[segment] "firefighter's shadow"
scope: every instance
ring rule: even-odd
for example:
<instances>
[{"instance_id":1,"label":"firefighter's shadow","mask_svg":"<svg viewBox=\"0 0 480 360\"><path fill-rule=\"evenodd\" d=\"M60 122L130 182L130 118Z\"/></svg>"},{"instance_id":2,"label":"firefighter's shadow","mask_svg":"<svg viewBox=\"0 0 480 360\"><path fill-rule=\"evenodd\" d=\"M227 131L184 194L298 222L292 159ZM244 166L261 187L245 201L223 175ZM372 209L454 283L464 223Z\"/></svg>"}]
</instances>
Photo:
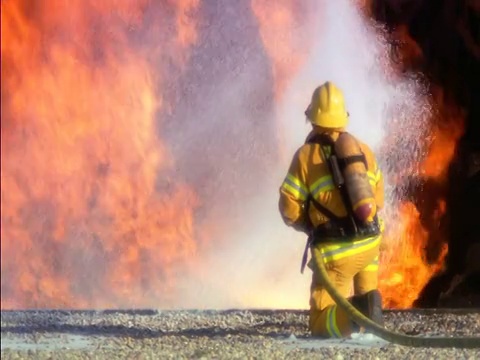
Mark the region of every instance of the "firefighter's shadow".
<instances>
[{"instance_id":1,"label":"firefighter's shadow","mask_svg":"<svg viewBox=\"0 0 480 360\"><path fill-rule=\"evenodd\" d=\"M264 322L247 327L231 328L219 327L215 326L196 328L189 328L178 330L163 330L154 326L150 327L146 327L143 325L133 326L117 325L101 325L97 324L83 325L61 324L34 324L2 327L2 334L40 334L44 335L51 334L66 334L90 336L119 337L125 337L137 339L142 339L180 336L190 338L206 337L214 339L217 338L227 338L233 336L260 336L281 339L288 338L292 333L280 328L283 326L276 322ZM295 329L296 338L306 338L309 336L303 334L306 332L305 325L293 324Z\"/></svg>"}]
</instances>

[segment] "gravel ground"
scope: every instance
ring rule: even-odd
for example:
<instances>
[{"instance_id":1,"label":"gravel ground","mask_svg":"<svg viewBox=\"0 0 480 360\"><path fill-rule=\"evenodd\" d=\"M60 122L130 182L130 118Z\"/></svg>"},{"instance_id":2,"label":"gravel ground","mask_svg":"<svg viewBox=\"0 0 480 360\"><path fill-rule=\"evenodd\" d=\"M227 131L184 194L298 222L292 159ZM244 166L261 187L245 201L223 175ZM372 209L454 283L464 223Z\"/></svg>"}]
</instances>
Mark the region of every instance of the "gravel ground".
<instances>
[{"instance_id":1,"label":"gravel ground","mask_svg":"<svg viewBox=\"0 0 480 360\"><path fill-rule=\"evenodd\" d=\"M304 359L402 359L480 359L480 350L411 348L388 344L369 335L356 342L351 340L318 340L310 338L306 328L308 312L289 310L240 310L218 311L159 311L153 310L113 311L1 311L2 359ZM410 334L449 335L480 335L480 313L470 309L469 312L389 311L385 313L386 327Z\"/></svg>"}]
</instances>

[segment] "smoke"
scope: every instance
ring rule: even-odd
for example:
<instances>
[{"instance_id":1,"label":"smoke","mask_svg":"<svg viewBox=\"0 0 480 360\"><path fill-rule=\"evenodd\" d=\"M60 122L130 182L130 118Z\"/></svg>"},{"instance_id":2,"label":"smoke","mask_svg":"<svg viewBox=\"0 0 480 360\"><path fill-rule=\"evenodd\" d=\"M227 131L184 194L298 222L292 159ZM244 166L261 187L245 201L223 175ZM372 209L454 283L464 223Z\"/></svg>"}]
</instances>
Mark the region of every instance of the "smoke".
<instances>
[{"instance_id":1,"label":"smoke","mask_svg":"<svg viewBox=\"0 0 480 360\"><path fill-rule=\"evenodd\" d=\"M218 248L211 249L205 260L203 271L183 284L185 293L179 306L220 308L233 307L308 308L309 271L300 275L300 262L305 243L305 236L286 227L281 220L277 207L279 187L285 175L293 153L303 142L306 135L310 129L303 114L314 88L326 80L334 81L344 91L350 116L349 130L371 146L377 153L382 166L388 174L393 165L380 152L380 146L385 142L387 135L403 141L404 147L398 155L407 162L414 160L420 150L416 140L419 132L424 126L429 110L423 98L419 96L421 87L415 79L401 80L394 78L387 60L390 49L383 37L381 29L375 28L361 14L353 2L347 0L325 1L318 2L315 16L310 17L315 23L303 24L314 29L307 36L315 36L314 46L306 64L291 82L280 100L272 110L276 131L281 134L282 141L276 151L285 154L278 159L268 157L269 162L264 168L249 170L247 184L254 190L235 205L217 203L215 198L208 200L213 207L230 212L239 222L229 222L228 230L212 241ZM249 91L254 91L259 82L247 75L247 79L236 78L235 86L218 87L213 95L215 99L242 98ZM269 135L244 127L245 139L234 138L239 147L248 147L260 142ZM236 190L224 183L240 188L242 184L237 179L222 175L217 177L220 189ZM391 187L387 184L388 209L384 212L387 219L394 218L391 210L395 202ZM206 112L210 116L214 113L221 113L226 109L217 102ZM239 152L241 161L248 161L252 154L248 152ZM258 71L258 65L250 62L251 68L245 67L242 71ZM232 105L226 107L231 115ZM241 113L246 113L239 108L233 108ZM232 122L239 117L229 117ZM393 126L400 123L403 127Z\"/></svg>"}]
</instances>

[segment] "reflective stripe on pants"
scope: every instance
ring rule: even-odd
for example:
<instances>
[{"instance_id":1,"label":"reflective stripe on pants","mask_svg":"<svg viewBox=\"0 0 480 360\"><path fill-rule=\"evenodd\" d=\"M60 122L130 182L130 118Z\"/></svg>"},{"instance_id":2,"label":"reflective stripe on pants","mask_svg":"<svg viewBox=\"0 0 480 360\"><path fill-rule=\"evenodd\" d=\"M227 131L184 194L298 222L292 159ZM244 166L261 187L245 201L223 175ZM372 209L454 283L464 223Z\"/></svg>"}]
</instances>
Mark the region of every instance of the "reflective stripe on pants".
<instances>
[{"instance_id":1,"label":"reflective stripe on pants","mask_svg":"<svg viewBox=\"0 0 480 360\"><path fill-rule=\"evenodd\" d=\"M330 279L339 291L344 297L348 297L353 283L354 291L356 295L365 293L377 288L378 284L378 271L374 269L374 265L379 253L379 242L373 247L369 245L363 247L361 251L355 251L352 255L333 260L324 257L326 264L326 269ZM344 337L350 335L352 331L352 324L347 315L342 309L337 307L335 303L326 290L322 285L322 280L315 270L315 266L313 266L313 274L311 287L309 327L312 335L326 337ZM322 251L321 246L317 246L315 251ZM355 250L359 250L358 246Z\"/></svg>"}]
</instances>

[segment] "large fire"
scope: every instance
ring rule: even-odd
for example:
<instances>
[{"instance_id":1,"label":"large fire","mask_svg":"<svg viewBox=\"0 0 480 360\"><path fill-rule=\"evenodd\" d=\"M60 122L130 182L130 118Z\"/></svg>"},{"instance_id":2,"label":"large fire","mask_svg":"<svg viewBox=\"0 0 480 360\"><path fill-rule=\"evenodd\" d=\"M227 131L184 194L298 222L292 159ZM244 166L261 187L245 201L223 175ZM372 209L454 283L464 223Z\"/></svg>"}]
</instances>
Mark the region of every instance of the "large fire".
<instances>
[{"instance_id":1,"label":"large fire","mask_svg":"<svg viewBox=\"0 0 480 360\"><path fill-rule=\"evenodd\" d=\"M171 172L175 162L162 136L162 115L171 110L165 95L178 74L188 68L191 49L199 41L194 13L202 4L198 0L166 1L158 2L101 0L51 1L6 0L1 3L2 38L1 187L1 309L36 308L138 307L175 306L180 277L200 263L198 233L208 233L207 229L199 229L195 219L195 210L202 200L196 191ZM389 264L381 267L381 287L388 307L409 307L433 272L441 266L446 248L427 266L422 258L432 227L426 225L414 203L405 200L398 210L401 224L390 236L401 241L388 241L390 247L382 255L382 261ZM307 19L308 10L316 2L278 1L273 7L265 0L252 0L250 9L259 23L258 34L271 61L275 97L277 101L308 56L310 44L307 36L292 38L289 31ZM419 167L425 170L424 178L442 181L460 131L437 129L428 155ZM435 223L445 210L443 200L434 203L433 217L426 220Z\"/></svg>"},{"instance_id":2,"label":"large fire","mask_svg":"<svg viewBox=\"0 0 480 360\"><path fill-rule=\"evenodd\" d=\"M147 32L143 29L148 1L63 1L33 2L25 1L2 1L2 54L1 191L1 234L2 308L69 307L155 306L154 299L162 298L166 305L173 300L177 266L187 267L186 257L196 251L193 235L193 212L198 200L193 190L169 178L159 183L159 176L167 174L172 162L159 137L156 118L162 106L162 99L154 85L162 82L161 75L148 60L139 35L152 37L168 30L167 24L153 24ZM162 9L177 15L176 26L170 32L171 42L167 44L148 43L157 51L167 50L183 56L195 39L195 26L184 16L198 1L167 2Z\"/></svg>"}]
</instances>

